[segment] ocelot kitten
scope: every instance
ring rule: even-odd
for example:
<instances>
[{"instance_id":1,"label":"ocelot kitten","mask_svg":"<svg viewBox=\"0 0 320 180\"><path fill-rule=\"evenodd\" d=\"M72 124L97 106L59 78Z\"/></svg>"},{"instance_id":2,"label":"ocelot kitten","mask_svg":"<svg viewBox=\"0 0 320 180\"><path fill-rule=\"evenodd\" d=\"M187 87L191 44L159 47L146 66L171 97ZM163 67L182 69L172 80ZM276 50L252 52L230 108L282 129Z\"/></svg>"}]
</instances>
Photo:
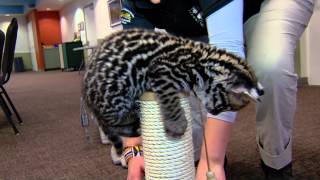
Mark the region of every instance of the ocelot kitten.
<instances>
[{"instance_id":1,"label":"ocelot kitten","mask_svg":"<svg viewBox=\"0 0 320 180\"><path fill-rule=\"evenodd\" d=\"M194 93L202 102L208 112L212 114L217 114L224 111L237 111L249 103L249 97L256 99L263 94L262 88L258 83L255 74L245 61L235 55L201 42L194 41L158 32L136 29L120 31L108 36L94 52L88 64L83 83L83 96L87 105L97 118L103 129L115 146L119 155L123 147L119 136L131 137L140 135L140 116L138 99L146 91L152 91L157 95L164 121L165 130L168 136L178 137L184 134L187 124L184 113L179 103L179 93Z\"/></svg>"}]
</instances>

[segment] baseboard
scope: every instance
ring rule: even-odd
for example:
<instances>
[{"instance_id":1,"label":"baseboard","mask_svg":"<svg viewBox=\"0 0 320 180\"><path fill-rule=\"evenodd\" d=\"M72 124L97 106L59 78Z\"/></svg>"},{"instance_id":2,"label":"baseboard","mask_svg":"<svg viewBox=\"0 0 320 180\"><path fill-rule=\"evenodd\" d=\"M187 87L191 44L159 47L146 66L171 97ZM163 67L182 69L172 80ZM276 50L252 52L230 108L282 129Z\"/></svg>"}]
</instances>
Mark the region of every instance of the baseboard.
<instances>
[{"instance_id":1,"label":"baseboard","mask_svg":"<svg viewBox=\"0 0 320 180\"><path fill-rule=\"evenodd\" d=\"M50 71L61 70L61 68L59 67L55 68L46 68L45 71Z\"/></svg>"},{"instance_id":2,"label":"baseboard","mask_svg":"<svg viewBox=\"0 0 320 180\"><path fill-rule=\"evenodd\" d=\"M308 82L308 78L306 77L300 77L298 80L298 87L308 86L309 85Z\"/></svg>"}]
</instances>

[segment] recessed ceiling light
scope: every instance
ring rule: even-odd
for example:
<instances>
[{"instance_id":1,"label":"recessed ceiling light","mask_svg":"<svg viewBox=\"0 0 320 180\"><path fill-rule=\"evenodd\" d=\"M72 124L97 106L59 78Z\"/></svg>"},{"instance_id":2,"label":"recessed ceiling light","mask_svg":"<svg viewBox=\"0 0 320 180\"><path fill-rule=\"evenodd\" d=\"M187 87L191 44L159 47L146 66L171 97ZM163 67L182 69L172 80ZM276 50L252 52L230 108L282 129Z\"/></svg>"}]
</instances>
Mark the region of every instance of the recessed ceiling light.
<instances>
[{"instance_id":1,"label":"recessed ceiling light","mask_svg":"<svg viewBox=\"0 0 320 180\"><path fill-rule=\"evenodd\" d=\"M46 8L47 11L50 11L52 9L50 8Z\"/></svg>"}]
</instances>

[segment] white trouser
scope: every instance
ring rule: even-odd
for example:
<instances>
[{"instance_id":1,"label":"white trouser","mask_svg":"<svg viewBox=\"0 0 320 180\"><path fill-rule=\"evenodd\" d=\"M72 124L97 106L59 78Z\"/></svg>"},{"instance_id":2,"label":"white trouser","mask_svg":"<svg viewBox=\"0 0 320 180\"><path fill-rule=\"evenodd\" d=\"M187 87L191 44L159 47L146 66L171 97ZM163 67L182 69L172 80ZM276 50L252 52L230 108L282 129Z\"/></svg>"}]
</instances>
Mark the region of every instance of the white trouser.
<instances>
[{"instance_id":1,"label":"white trouser","mask_svg":"<svg viewBox=\"0 0 320 180\"><path fill-rule=\"evenodd\" d=\"M242 0L234 0L228 4L212 14L207 18L207 24L210 44L211 44L220 48L224 48L241 56L244 57L243 39L242 10L243 4ZM203 133L202 124L207 118L205 110L202 106L199 100L195 96L190 96L190 102L191 102L193 122L192 126L193 130L193 140L195 156L195 160L199 160L200 156L202 140ZM232 122L235 120L236 114L235 112L226 112L213 117L222 120ZM197 40L207 41L207 38L197 38ZM209 117L214 116L209 114L208 114Z\"/></svg>"},{"instance_id":2,"label":"white trouser","mask_svg":"<svg viewBox=\"0 0 320 180\"><path fill-rule=\"evenodd\" d=\"M265 95L261 97L262 102L257 104L256 127L257 125L257 141L261 157L265 164L276 169L280 169L292 161L292 136L293 120L296 107L297 77L295 70L294 54L297 42L305 29L313 12L314 0L265 0L261 7L260 13L249 19L245 24L245 36L247 47L247 59L254 69L265 91Z\"/></svg>"},{"instance_id":3,"label":"white trouser","mask_svg":"<svg viewBox=\"0 0 320 180\"><path fill-rule=\"evenodd\" d=\"M244 58L245 57L244 53L243 26L243 0L234 0L217 11L207 17L207 26L209 39L209 43L220 48L222 48L234 53ZM236 112L223 112L216 116L208 114L208 116L213 118L218 119L229 122L234 122L236 117Z\"/></svg>"}]
</instances>

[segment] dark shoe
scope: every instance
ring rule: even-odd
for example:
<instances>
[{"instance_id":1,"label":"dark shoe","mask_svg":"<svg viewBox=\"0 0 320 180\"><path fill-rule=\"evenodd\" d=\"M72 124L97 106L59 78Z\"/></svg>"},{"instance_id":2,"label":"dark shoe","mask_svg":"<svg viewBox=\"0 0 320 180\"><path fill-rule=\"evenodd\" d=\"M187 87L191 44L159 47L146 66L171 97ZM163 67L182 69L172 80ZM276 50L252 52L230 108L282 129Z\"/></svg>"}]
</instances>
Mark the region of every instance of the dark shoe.
<instances>
[{"instance_id":1,"label":"dark shoe","mask_svg":"<svg viewBox=\"0 0 320 180\"><path fill-rule=\"evenodd\" d=\"M224 162L224 169L226 170L228 165L228 161L226 156L225 155Z\"/></svg>"},{"instance_id":2,"label":"dark shoe","mask_svg":"<svg viewBox=\"0 0 320 180\"><path fill-rule=\"evenodd\" d=\"M261 160L261 167L264 173L267 180L291 180L293 179L292 170L292 163L290 163L284 167L278 170L270 167L268 166Z\"/></svg>"},{"instance_id":3,"label":"dark shoe","mask_svg":"<svg viewBox=\"0 0 320 180\"><path fill-rule=\"evenodd\" d=\"M199 163L199 160L198 160L194 162L194 166L197 167Z\"/></svg>"}]
</instances>

